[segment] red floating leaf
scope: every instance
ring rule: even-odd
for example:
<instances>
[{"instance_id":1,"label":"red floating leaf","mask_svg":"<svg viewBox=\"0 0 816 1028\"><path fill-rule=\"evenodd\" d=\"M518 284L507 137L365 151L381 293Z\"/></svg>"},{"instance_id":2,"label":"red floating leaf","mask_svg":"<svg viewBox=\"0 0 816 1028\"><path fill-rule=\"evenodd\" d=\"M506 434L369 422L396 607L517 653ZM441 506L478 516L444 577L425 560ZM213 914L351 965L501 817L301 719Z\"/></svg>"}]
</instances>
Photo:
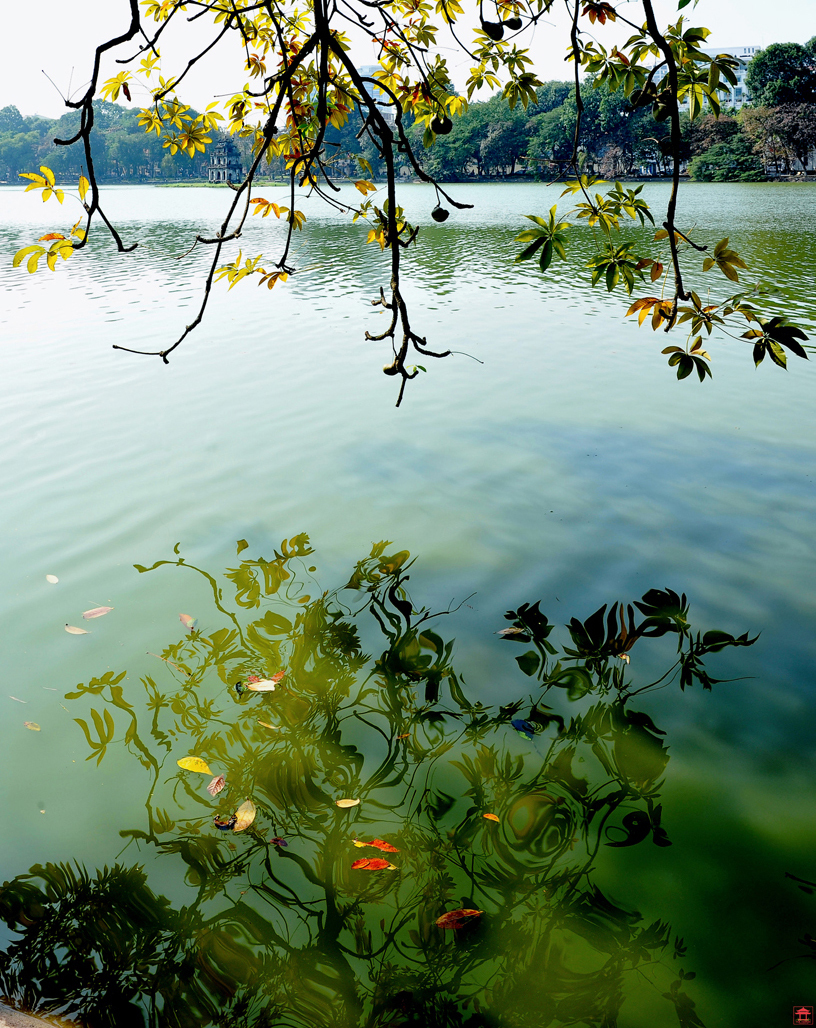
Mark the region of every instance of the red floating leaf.
<instances>
[{"instance_id":1,"label":"red floating leaf","mask_svg":"<svg viewBox=\"0 0 816 1028\"><path fill-rule=\"evenodd\" d=\"M380 839L375 839L366 844L376 848L383 852L392 853L400 852L397 848Z\"/></svg>"},{"instance_id":2,"label":"red floating leaf","mask_svg":"<svg viewBox=\"0 0 816 1028\"><path fill-rule=\"evenodd\" d=\"M436 919L435 924L439 927L445 929L458 929L470 922L470 919L480 916L484 911L471 909L460 909L448 912Z\"/></svg>"},{"instance_id":3,"label":"red floating leaf","mask_svg":"<svg viewBox=\"0 0 816 1028\"><path fill-rule=\"evenodd\" d=\"M496 815L492 813L486 813L482 814L483 818L495 822L499 822L500 818Z\"/></svg>"},{"instance_id":4,"label":"red floating leaf","mask_svg":"<svg viewBox=\"0 0 816 1028\"><path fill-rule=\"evenodd\" d=\"M354 869L380 870L385 869L397 869L388 860L382 859L367 859L363 858L353 862L351 866Z\"/></svg>"}]
</instances>

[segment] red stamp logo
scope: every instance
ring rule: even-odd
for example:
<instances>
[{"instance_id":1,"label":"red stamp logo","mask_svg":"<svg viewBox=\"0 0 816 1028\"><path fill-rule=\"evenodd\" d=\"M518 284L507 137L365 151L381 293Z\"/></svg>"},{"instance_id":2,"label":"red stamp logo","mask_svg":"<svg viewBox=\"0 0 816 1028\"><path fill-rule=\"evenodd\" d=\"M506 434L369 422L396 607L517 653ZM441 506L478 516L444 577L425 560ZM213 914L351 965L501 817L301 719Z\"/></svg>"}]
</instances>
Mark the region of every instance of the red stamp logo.
<instances>
[{"instance_id":1,"label":"red stamp logo","mask_svg":"<svg viewBox=\"0 0 816 1028\"><path fill-rule=\"evenodd\" d=\"M810 1026L814 1025L814 1007L801 1005L793 1007L793 1024L801 1026Z\"/></svg>"}]
</instances>

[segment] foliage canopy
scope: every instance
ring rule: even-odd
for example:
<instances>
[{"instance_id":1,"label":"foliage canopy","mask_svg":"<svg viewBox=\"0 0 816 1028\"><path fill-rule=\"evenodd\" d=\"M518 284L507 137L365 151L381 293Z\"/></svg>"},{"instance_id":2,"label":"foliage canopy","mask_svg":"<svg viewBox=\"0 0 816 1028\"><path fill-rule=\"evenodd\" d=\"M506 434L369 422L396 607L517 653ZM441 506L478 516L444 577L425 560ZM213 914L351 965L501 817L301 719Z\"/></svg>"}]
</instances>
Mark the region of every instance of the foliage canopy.
<instances>
[{"instance_id":1,"label":"foliage canopy","mask_svg":"<svg viewBox=\"0 0 816 1028\"><path fill-rule=\"evenodd\" d=\"M514 110L538 103L538 80L524 38L561 0L491 0L470 11L454 0L307 0L302 5L285 0L129 0L130 24L120 35L98 45L88 87L81 99L65 101L81 117L76 131L56 143L81 147L85 165L77 188L84 215L66 232L51 232L15 254L15 266L52 269L88 244L94 219L101 218L122 253L138 245L124 242L103 208L90 140L100 100L132 100L131 87L138 81L153 99L139 114L139 124L171 153L198 160L222 130L250 144L250 169L230 197L222 224L209 236L197 234L190 244L213 249L198 314L172 343L156 351L132 351L167 358L202 321L214 281L253 280L270 288L297 272L291 256L293 234L304 229L305 217L296 207L296 190L306 188L334 207L370 224L367 240L387 253L391 281L372 302L390 313L386 330L365 337L391 345L391 361L382 370L400 380L398 406L408 382L425 369L408 363L412 355L444 357L451 351L433 349L414 328L401 285L401 252L417 243L420 226L409 223L398 197L398 163L405 162L415 177L434 186L437 203L429 215L439 223L469 205L455 198L417 157L419 147L431 148L449 135L475 93L483 88L500 90L501 100ZM650 0L633 5L594 0L564 0L570 26L565 50L572 64L574 117L562 145L548 163L576 204L550 223L531 214L539 229L522 232L520 260L536 257L545 272L554 256L566 261L568 235L583 227L592 230L597 250L589 265L591 281L632 294L645 281L657 294L635 298L628 311L667 331L684 325L685 344L663 349L679 378L711 376L710 357L701 344L713 329L752 341L756 353L786 367L786 350L804 358L803 331L783 318L764 318L751 289L705 301L687 282L710 271L736 283L745 264L727 244L675 219L684 143L679 106L687 100L692 122L709 110L719 115L721 94L735 83L736 59L725 53L711 57L703 48L710 31L686 21L690 0L679 0L676 21L661 28ZM658 223L639 192L616 183L608 189L587 172L581 127L594 106L603 121L648 107L663 134L655 141L671 168L672 192ZM215 54L235 67L235 93L197 113L183 100L185 79L192 67ZM239 238L248 216L271 213L287 225L283 244L274 255L226 256L225 247ZM160 47L168 24L207 18L212 40L179 67L163 68ZM280 206L252 193L255 179L270 158L285 162L290 202ZM438 43L444 29L471 63L464 96L458 94ZM378 46L376 69L359 70L349 54L348 22ZM484 140L486 160L514 162L513 126ZM30 188L64 201L51 168L23 173ZM372 163L355 143L364 137L375 148L385 181L383 201L373 195ZM123 70L103 81L102 56L139 39L138 49L117 59ZM335 180L346 175L353 161L360 198L350 209ZM338 144L331 137L354 115L362 126L349 147ZM612 25L623 25L631 34L622 45L600 42ZM657 232L620 235L625 226L645 228L647 221Z\"/></svg>"}]
</instances>

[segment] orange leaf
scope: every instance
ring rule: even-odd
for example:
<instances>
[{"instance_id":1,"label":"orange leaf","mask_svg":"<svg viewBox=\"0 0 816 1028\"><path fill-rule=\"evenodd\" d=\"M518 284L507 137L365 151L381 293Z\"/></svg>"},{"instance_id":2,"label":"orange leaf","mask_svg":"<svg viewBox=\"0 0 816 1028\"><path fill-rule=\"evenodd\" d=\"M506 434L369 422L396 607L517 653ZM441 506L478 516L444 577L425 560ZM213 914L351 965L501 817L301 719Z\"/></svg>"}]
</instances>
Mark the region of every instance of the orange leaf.
<instances>
[{"instance_id":1,"label":"orange leaf","mask_svg":"<svg viewBox=\"0 0 816 1028\"><path fill-rule=\"evenodd\" d=\"M486 813L482 814L483 818L495 822L500 822L500 818L496 815L492 813Z\"/></svg>"},{"instance_id":2,"label":"orange leaf","mask_svg":"<svg viewBox=\"0 0 816 1028\"><path fill-rule=\"evenodd\" d=\"M484 911L469 909L460 909L448 912L436 919L435 924L439 927L445 929L457 929L469 922L469 919L480 916Z\"/></svg>"},{"instance_id":3,"label":"orange leaf","mask_svg":"<svg viewBox=\"0 0 816 1028\"><path fill-rule=\"evenodd\" d=\"M380 870L385 869L397 869L389 861L381 858L375 859L370 859L362 858L353 862L351 866L354 869Z\"/></svg>"},{"instance_id":4,"label":"orange leaf","mask_svg":"<svg viewBox=\"0 0 816 1028\"><path fill-rule=\"evenodd\" d=\"M42 237L39 237L39 241L63 240L67 238L63 235L55 232L50 232L52 233L48 233Z\"/></svg>"},{"instance_id":5,"label":"orange leaf","mask_svg":"<svg viewBox=\"0 0 816 1028\"><path fill-rule=\"evenodd\" d=\"M375 839L370 842L366 842L354 839L353 842L356 847L362 847L369 846L374 847L383 852L394 853L399 852L399 849L379 839Z\"/></svg>"}]
</instances>

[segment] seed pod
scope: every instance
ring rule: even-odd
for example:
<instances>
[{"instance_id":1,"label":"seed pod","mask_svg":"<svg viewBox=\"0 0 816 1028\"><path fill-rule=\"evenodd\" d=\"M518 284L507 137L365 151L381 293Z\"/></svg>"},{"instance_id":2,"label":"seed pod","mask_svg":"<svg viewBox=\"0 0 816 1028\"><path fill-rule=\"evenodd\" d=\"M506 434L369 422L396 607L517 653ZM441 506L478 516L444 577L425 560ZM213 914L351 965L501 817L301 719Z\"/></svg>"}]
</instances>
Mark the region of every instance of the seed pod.
<instances>
[{"instance_id":1,"label":"seed pod","mask_svg":"<svg viewBox=\"0 0 816 1028\"><path fill-rule=\"evenodd\" d=\"M504 34L504 28L502 23L498 22L481 21L481 29L494 41L498 41L502 39Z\"/></svg>"},{"instance_id":2,"label":"seed pod","mask_svg":"<svg viewBox=\"0 0 816 1028\"><path fill-rule=\"evenodd\" d=\"M450 214L448 210L438 205L432 210L431 215L434 221L441 223L447 220Z\"/></svg>"},{"instance_id":3,"label":"seed pod","mask_svg":"<svg viewBox=\"0 0 816 1028\"><path fill-rule=\"evenodd\" d=\"M431 129L435 134L442 135L448 135L452 130L453 124L450 118L445 115L434 117L430 124Z\"/></svg>"},{"instance_id":4,"label":"seed pod","mask_svg":"<svg viewBox=\"0 0 816 1028\"><path fill-rule=\"evenodd\" d=\"M384 374L391 376L397 375L399 370L395 361L395 363L388 365L384 365L383 370Z\"/></svg>"}]
</instances>

